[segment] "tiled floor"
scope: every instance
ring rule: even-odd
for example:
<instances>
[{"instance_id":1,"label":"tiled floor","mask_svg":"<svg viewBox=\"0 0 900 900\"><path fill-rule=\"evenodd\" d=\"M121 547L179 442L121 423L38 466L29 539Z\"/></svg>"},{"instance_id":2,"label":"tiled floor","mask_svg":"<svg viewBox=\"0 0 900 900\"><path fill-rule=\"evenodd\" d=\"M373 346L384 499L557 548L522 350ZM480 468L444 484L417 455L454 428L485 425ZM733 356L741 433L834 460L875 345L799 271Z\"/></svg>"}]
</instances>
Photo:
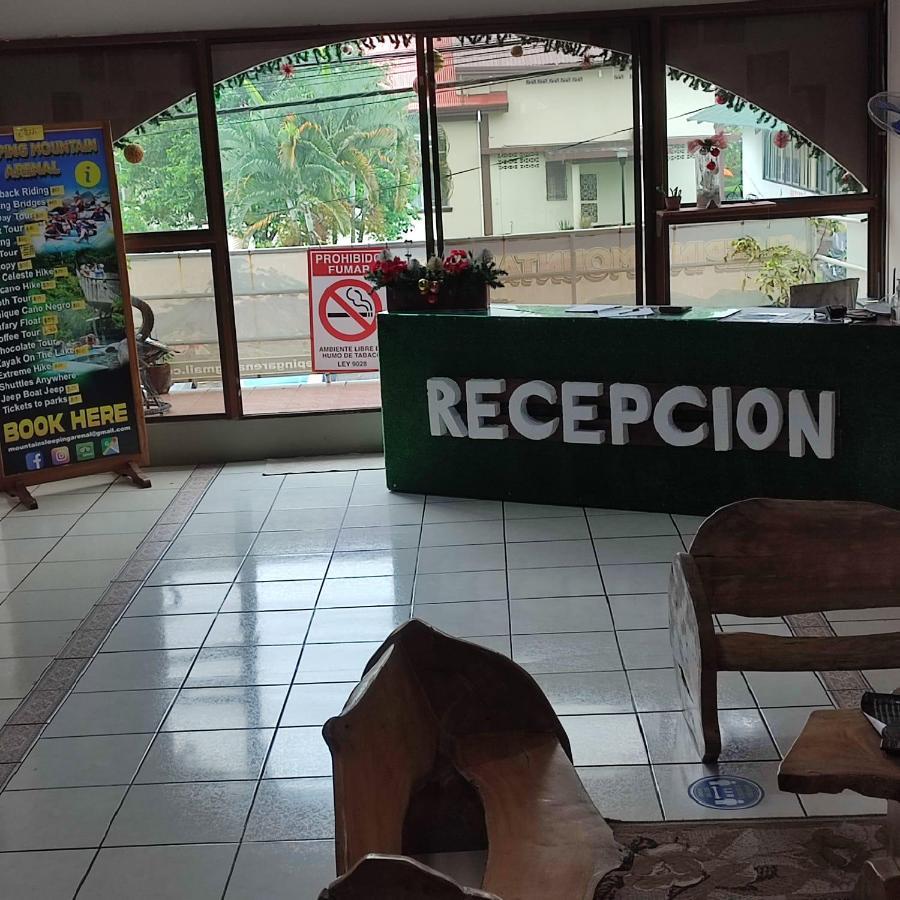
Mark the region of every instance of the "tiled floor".
<instances>
[{"instance_id":1,"label":"tiled floor","mask_svg":"<svg viewBox=\"0 0 900 900\"><path fill-rule=\"evenodd\" d=\"M189 897L193 900L312 900L333 874L331 767L320 726L340 708L379 641L411 615L511 656L533 673L555 706L572 740L576 765L599 808L609 818L643 820L712 818L726 814L699 807L688 795L689 784L716 769L702 765L681 716L668 639L665 595L670 560L699 525L695 517L398 495L385 491L383 470L263 477L264 463L225 466L0 797L0 881L15 898L98 900ZM29 660L51 657L66 628L55 591L68 584L86 603L128 546L127 523L134 514L113 487L105 495L61 494L58 512L25 518L13 512L0 523L0 532L21 520L34 529L21 547L4 548L9 578L30 579L36 605L48 613L36 630L0 640L23 664L0 672L7 685L27 683ZM812 709L831 706L832 698L815 675L732 674L721 678L722 772L750 777L766 791L759 806L727 815L766 817L882 812L883 804L853 795L803 797L777 791L777 764ZM101 541L113 561L80 562L78 535L95 534L104 521L122 523ZM841 634L897 626L863 615L830 619ZM32 523L63 515L58 536ZM18 586L0 608L29 606ZM748 627L786 633L785 622L766 620ZM898 672L872 674L896 686ZM51 555L33 570L30 555ZM719 626L733 629L739 620L722 617Z\"/></svg>"},{"instance_id":2,"label":"tiled floor","mask_svg":"<svg viewBox=\"0 0 900 900\"><path fill-rule=\"evenodd\" d=\"M10 499L0 497L0 726L7 719L88 613L176 495L191 473L191 468L148 471L153 487L141 490L114 474L103 474L37 486L32 491L40 504L37 510L27 510Z\"/></svg>"}]
</instances>

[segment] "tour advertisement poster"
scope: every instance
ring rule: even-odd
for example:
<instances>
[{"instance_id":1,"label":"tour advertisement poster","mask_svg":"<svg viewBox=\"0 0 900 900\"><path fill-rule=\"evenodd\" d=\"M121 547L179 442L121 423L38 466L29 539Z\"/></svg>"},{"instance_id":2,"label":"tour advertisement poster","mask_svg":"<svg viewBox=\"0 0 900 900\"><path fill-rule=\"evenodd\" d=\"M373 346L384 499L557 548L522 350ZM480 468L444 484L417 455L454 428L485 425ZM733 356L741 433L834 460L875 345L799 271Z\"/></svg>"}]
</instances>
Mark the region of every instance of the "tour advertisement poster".
<instances>
[{"instance_id":1,"label":"tour advertisement poster","mask_svg":"<svg viewBox=\"0 0 900 900\"><path fill-rule=\"evenodd\" d=\"M2 430L2 475L8 477L119 456L137 456L141 451L140 427L131 370L122 274L119 269L114 209L114 177L111 173L107 129L101 125L49 128L34 125L0 129L0 426Z\"/></svg>"}]
</instances>

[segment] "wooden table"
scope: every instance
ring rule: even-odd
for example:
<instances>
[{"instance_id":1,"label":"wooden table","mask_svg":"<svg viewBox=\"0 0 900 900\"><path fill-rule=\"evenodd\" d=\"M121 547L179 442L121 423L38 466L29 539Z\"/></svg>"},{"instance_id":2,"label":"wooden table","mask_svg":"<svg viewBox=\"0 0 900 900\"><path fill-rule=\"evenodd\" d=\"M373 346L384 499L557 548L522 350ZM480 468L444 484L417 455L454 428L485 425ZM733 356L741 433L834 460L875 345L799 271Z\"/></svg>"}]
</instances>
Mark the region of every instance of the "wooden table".
<instances>
[{"instance_id":1,"label":"wooden table","mask_svg":"<svg viewBox=\"0 0 900 900\"><path fill-rule=\"evenodd\" d=\"M889 855L868 861L865 865L853 896L855 900L900 900L900 760L881 751L877 734L860 710L823 710L812 713L804 729L781 764L777 782L782 790L799 793L837 793L848 789L867 796L886 799L888 804Z\"/></svg>"}]
</instances>

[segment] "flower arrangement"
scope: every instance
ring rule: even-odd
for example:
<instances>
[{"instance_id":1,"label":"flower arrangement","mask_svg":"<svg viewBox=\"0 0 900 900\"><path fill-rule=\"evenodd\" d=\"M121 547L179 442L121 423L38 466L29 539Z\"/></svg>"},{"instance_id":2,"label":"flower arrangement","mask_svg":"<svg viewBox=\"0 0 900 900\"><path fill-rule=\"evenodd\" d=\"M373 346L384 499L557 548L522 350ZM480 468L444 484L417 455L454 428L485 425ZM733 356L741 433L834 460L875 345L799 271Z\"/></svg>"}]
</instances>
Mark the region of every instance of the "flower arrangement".
<instances>
[{"instance_id":1,"label":"flower arrangement","mask_svg":"<svg viewBox=\"0 0 900 900\"><path fill-rule=\"evenodd\" d=\"M687 145L688 152L692 155L699 153L711 157L710 161L706 163L706 168L714 172L718 167L717 160L723 150L727 149L728 145L728 140L724 132L717 130L713 136L707 138L690 140Z\"/></svg>"},{"instance_id":2,"label":"flower arrangement","mask_svg":"<svg viewBox=\"0 0 900 900\"><path fill-rule=\"evenodd\" d=\"M450 251L442 258L434 255L424 265L417 259L403 260L386 249L372 265L366 279L377 288L385 287L396 290L416 291L425 302L431 305L437 305L442 289L458 291L468 289L484 292L488 288L496 288L504 286L500 278L508 273L498 267L492 255L487 249L475 256L469 251L458 249Z\"/></svg>"},{"instance_id":3,"label":"flower arrangement","mask_svg":"<svg viewBox=\"0 0 900 900\"><path fill-rule=\"evenodd\" d=\"M720 156L728 146L728 139L722 130L717 129L714 135L704 138L691 140L687 145L688 152L696 157L697 187L697 207L701 209L721 205L724 195L722 178L723 170L720 164Z\"/></svg>"}]
</instances>

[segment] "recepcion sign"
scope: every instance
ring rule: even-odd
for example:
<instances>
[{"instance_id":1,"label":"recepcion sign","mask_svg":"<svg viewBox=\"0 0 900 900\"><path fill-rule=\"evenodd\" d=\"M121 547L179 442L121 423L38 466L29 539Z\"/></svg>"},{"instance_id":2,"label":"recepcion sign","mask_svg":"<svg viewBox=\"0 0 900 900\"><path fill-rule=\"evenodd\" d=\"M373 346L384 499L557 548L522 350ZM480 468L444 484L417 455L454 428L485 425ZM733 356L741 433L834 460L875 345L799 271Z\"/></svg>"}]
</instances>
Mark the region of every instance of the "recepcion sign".
<instances>
[{"instance_id":1,"label":"recepcion sign","mask_svg":"<svg viewBox=\"0 0 900 900\"><path fill-rule=\"evenodd\" d=\"M386 307L384 290L376 290L364 277L384 248L358 247L336 247L332 248L313 248L308 251L310 314L310 330L314 371L329 373L378 371L377 314Z\"/></svg>"},{"instance_id":2,"label":"recepcion sign","mask_svg":"<svg viewBox=\"0 0 900 900\"><path fill-rule=\"evenodd\" d=\"M34 483L122 465L127 460L139 460L144 446L140 394L121 231L108 128L100 122L67 126L28 126L0 129L0 421L2 477Z\"/></svg>"}]
</instances>

